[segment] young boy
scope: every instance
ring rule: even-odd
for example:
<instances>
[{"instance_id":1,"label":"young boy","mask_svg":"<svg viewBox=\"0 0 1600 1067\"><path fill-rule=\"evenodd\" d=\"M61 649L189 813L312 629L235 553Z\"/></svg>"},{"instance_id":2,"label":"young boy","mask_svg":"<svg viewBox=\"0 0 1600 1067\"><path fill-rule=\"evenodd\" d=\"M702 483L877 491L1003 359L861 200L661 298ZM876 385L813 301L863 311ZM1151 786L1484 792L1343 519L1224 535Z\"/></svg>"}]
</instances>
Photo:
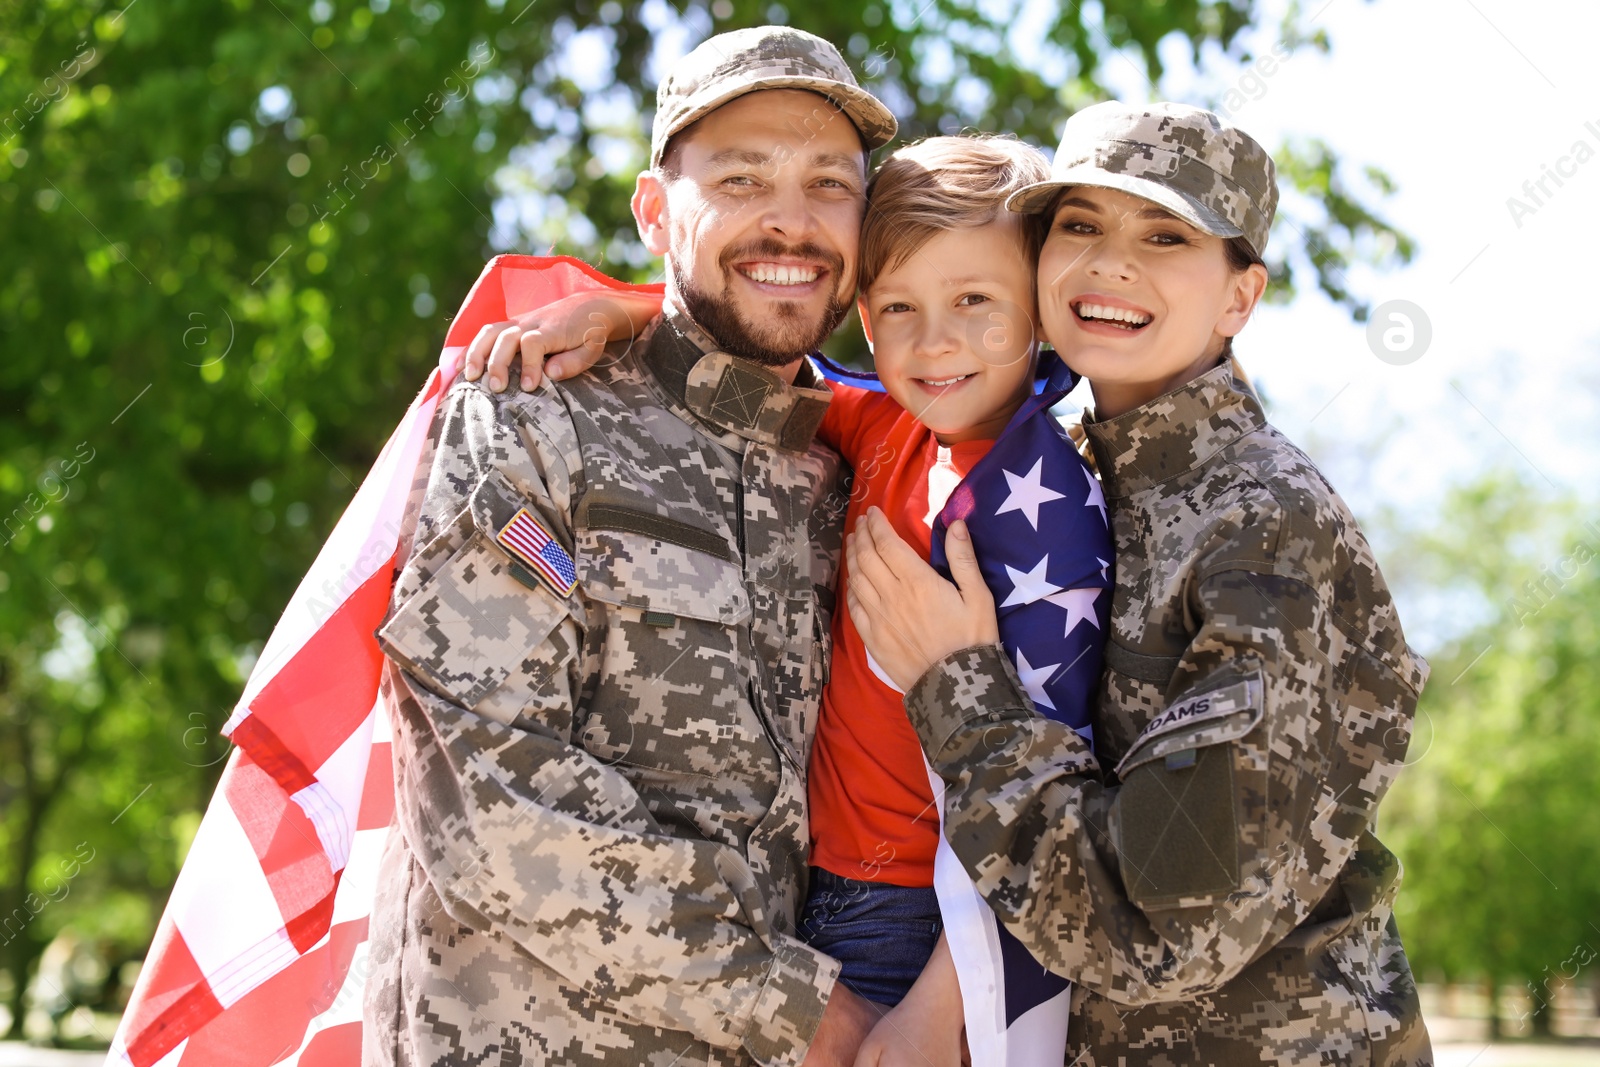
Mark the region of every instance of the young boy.
<instances>
[{"instance_id":1,"label":"young boy","mask_svg":"<svg viewBox=\"0 0 1600 1067\"><path fill-rule=\"evenodd\" d=\"M1046 175L1044 158L1028 145L1002 137L940 137L902 148L872 177L861 243L859 308L884 393L837 386L821 434L857 471L846 528L876 506L924 557L940 561L944 519L965 518L991 586L1011 616L1006 643L1040 706L1074 727L1084 728L1099 667L1111 551L1096 484L1047 412L1066 376L1037 398L1033 390L1038 355L1033 312L1039 229L1003 207L1008 196ZM961 893L971 885L946 848L934 890L941 815L919 743L901 707L902 694L872 662L847 608L835 615L833 659L810 763L813 883L798 935L843 963L841 979L869 1000L892 1006L911 999L864 1047L869 1059L954 1062L963 1015L954 962L973 991L997 981L968 934L947 945L940 935L951 904L971 917Z\"/></svg>"},{"instance_id":2,"label":"young boy","mask_svg":"<svg viewBox=\"0 0 1600 1067\"><path fill-rule=\"evenodd\" d=\"M872 507L885 512L898 533L939 565L945 523L963 518L1005 619L1002 637L1038 707L1085 734L1109 607L1111 544L1098 484L1049 412L1073 380L1052 358L1050 378L1036 394L1035 267L1042 233L1030 220L1005 209L1009 196L1049 176L1043 154L1011 137L937 137L900 149L885 161L869 184L859 266L859 311L874 353L875 376L830 367L834 395L818 436L839 450L857 473L846 520L849 529ZM1005 982L1010 971L1043 972L995 923L941 837L937 790L895 687L873 662L841 599L833 624L833 655L809 767L813 879L796 934L842 963L841 980L864 998L899 1009L863 1046L869 1063L957 1062L963 1022L962 974L970 1018L1008 1018L1021 998L1052 1017L1058 1064L1065 1037L1064 981ZM1005 1062L992 1026L970 1036L979 1062ZM951 908L962 924L950 942L942 936Z\"/></svg>"}]
</instances>

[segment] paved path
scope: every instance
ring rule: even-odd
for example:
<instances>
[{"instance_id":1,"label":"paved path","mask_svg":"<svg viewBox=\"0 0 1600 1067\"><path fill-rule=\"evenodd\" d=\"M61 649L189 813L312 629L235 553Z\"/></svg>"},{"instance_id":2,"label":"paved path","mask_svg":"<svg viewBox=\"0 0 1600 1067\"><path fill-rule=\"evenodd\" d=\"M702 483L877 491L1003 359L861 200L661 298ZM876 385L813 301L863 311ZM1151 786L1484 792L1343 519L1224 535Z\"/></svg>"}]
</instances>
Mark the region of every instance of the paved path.
<instances>
[{"instance_id":1,"label":"paved path","mask_svg":"<svg viewBox=\"0 0 1600 1067\"><path fill-rule=\"evenodd\" d=\"M1581 1067L1600 1067L1600 1044L1566 1045L1504 1043L1491 1045L1480 1042L1435 1045L1435 1067Z\"/></svg>"}]
</instances>

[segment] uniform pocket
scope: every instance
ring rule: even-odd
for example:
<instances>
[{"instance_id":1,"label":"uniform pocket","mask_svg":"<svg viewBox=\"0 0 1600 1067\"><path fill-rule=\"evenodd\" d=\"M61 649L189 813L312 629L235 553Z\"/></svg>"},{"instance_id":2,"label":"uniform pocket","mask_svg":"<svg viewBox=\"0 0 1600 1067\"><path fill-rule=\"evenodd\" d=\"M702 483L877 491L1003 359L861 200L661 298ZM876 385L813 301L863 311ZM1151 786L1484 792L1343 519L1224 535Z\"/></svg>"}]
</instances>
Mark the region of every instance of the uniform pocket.
<instances>
[{"instance_id":1,"label":"uniform pocket","mask_svg":"<svg viewBox=\"0 0 1600 1067\"><path fill-rule=\"evenodd\" d=\"M590 630L590 647L598 657L598 681L586 701L575 730L579 743L596 758L651 775L656 797L672 797L682 808L696 808L696 825L709 825L714 816L700 810L710 781L733 777L749 782L776 781L775 756L765 725L749 702L749 640L739 631L751 621L751 606L739 566L711 552L684 544L690 535L664 539L661 520L639 509L628 513L641 521L617 517L624 509L612 503L599 517L605 525L590 525L598 509L580 504L576 536L578 585L586 600L605 607Z\"/></svg>"},{"instance_id":2,"label":"uniform pocket","mask_svg":"<svg viewBox=\"0 0 1600 1067\"><path fill-rule=\"evenodd\" d=\"M576 648L576 625L561 626L571 618L568 605L494 541L495 532L479 525L492 519L484 501L509 492L493 474L475 493L473 504L436 540L446 545L466 532L465 540L426 576L377 633L381 646L432 691L469 710L507 724L544 704L565 720L544 724L559 737L570 727L570 695L560 675ZM431 543L417 554L419 558L440 554Z\"/></svg>"},{"instance_id":3,"label":"uniform pocket","mask_svg":"<svg viewBox=\"0 0 1600 1067\"><path fill-rule=\"evenodd\" d=\"M1230 686L1179 701L1149 723L1115 770L1122 781L1112 817L1124 884L1131 901L1141 908L1192 906L1212 903L1241 886L1240 874L1254 843L1242 840L1247 795L1265 796L1266 774L1263 762L1241 751L1239 742L1259 726L1264 714L1260 677L1252 676Z\"/></svg>"},{"instance_id":4,"label":"uniform pocket","mask_svg":"<svg viewBox=\"0 0 1600 1067\"><path fill-rule=\"evenodd\" d=\"M703 547L692 547L631 529L584 526L577 531L577 575L584 594L595 601L648 613L659 625L670 625L673 616L731 625L749 622L751 610L740 567Z\"/></svg>"}]
</instances>

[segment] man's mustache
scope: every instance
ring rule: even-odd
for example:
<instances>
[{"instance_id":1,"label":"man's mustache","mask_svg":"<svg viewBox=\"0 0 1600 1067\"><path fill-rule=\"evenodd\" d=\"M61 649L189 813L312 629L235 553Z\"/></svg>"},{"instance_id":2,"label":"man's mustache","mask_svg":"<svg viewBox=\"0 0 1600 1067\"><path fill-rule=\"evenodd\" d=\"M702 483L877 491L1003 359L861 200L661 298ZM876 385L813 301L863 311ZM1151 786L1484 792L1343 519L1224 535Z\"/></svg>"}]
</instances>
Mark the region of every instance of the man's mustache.
<instances>
[{"instance_id":1,"label":"man's mustache","mask_svg":"<svg viewBox=\"0 0 1600 1067\"><path fill-rule=\"evenodd\" d=\"M833 274L836 283L843 277L844 265L842 255L814 243L788 245L775 239L767 238L732 249L725 250L719 258L719 264L725 272L732 269L735 263L756 260L779 260L787 257L821 263Z\"/></svg>"}]
</instances>

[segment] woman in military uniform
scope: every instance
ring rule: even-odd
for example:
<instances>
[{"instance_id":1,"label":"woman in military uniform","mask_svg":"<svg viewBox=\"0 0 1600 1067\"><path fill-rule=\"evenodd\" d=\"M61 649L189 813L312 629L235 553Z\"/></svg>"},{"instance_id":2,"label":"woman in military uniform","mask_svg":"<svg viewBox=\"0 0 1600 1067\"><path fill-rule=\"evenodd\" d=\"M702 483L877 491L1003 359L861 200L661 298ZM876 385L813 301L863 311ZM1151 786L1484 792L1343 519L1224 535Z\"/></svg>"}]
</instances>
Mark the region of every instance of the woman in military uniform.
<instances>
[{"instance_id":1,"label":"woman in military uniform","mask_svg":"<svg viewBox=\"0 0 1600 1067\"><path fill-rule=\"evenodd\" d=\"M1271 425L1231 359L1232 338L1246 324L1268 280L1261 258L1277 199L1272 161L1255 141L1209 112L1174 104L1112 105L1091 106L1069 120L1048 182L1018 193L1010 205L1049 226L1037 272L1041 327L1068 364L1092 382L1095 406L1084 422L1110 508L1117 553L1112 621L1090 747L1075 732L1036 713L997 639L994 605L959 524L945 544L959 586L944 581L874 513L855 530L850 543L851 610L875 659L907 690L905 705L931 763L945 781L949 843L999 917L1045 965L1076 982L1067 1059L1074 1064L1282 1063L1425 1064L1432 1060L1411 974L1391 913L1400 865L1371 832L1377 807L1402 765L1426 664L1408 648L1380 571L1348 508L1308 458Z\"/></svg>"}]
</instances>

